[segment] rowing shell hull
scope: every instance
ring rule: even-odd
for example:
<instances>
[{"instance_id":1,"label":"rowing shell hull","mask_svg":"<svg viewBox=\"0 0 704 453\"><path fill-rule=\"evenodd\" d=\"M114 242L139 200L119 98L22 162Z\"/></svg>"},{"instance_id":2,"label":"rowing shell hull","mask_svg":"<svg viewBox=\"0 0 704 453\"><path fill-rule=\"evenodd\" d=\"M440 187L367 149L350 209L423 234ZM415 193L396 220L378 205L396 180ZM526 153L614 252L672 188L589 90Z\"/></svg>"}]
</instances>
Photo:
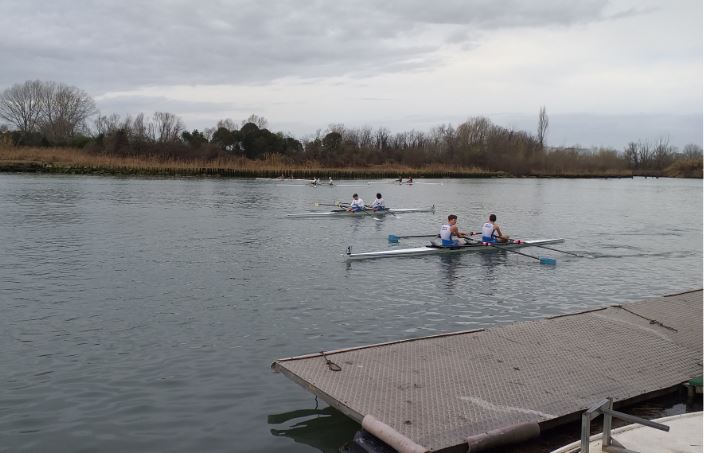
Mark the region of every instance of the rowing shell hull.
<instances>
[{"instance_id":1,"label":"rowing shell hull","mask_svg":"<svg viewBox=\"0 0 704 453\"><path fill-rule=\"evenodd\" d=\"M391 208L384 211L371 211L371 210L355 212L350 212L342 209L324 212L317 212L297 213L287 214L286 217L334 217L357 216L376 216L390 214L417 213L418 212L435 212L435 205L431 207L425 208L401 208L397 209Z\"/></svg>"},{"instance_id":2,"label":"rowing shell hull","mask_svg":"<svg viewBox=\"0 0 704 453\"><path fill-rule=\"evenodd\" d=\"M503 245L487 246L480 243L454 248L443 248L427 246L422 247L358 253L349 253L345 255L347 260L352 260L393 257L415 256L445 254L452 254L470 252L482 252L497 251L503 249L511 250L526 247L562 243L565 241L561 238L555 239L539 239L522 241L521 243L514 243Z\"/></svg>"}]
</instances>

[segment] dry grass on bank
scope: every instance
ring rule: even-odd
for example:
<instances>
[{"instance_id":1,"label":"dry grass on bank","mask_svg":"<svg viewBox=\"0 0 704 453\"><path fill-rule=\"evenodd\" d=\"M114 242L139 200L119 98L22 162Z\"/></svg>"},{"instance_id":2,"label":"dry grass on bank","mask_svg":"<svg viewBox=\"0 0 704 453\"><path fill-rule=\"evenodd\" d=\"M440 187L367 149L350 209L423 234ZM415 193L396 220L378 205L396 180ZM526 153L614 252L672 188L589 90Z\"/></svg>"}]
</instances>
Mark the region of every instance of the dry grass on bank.
<instances>
[{"instance_id":1,"label":"dry grass on bank","mask_svg":"<svg viewBox=\"0 0 704 453\"><path fill-rule=\"evenodd\" d=\"M401 165L383 165L360 168L330 168L322 166L317 162L291 163L279 155L271 155L262 160L252 160L240 157L232 157L209 160L178 160L144 156L120 156L97 154L74 148L15 147L5 144L0 144L0 166L9 169L30 163L44 170L58 172L65 170L75 173L98 173L102 172L128 174L220 175L227 176L277 176L281 175L303 177L377 177L401 176L405 177L478 175L495 176L502 173L484 171L476 167L464 168L436 164L421 168L413 168Z\"/></svg>"}]
</instances>

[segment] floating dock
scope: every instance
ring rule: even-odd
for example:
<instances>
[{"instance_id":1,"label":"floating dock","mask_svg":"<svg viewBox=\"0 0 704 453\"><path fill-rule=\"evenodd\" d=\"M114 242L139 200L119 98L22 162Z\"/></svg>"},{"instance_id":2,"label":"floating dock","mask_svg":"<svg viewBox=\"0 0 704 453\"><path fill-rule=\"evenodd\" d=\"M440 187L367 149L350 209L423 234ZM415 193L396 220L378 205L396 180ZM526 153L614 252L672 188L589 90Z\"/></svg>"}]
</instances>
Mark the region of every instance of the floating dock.
<instances>
[{"instance_id":1,"label":"floating dock","mask_svg":"<svg viewBox=\"0 0 704 453\"><path fill-rule=\"evenodd\" d=\"M541 431L576 419L583 410L602 399L612 396L615 402L633 401L655 395L702 374L702 290L688 292L505 326L412 339L280 359L272 364L272 370L282 373L362 425L365 430L402 452L449 451L479 451L484 448L536 437Z\"/></svg>"}]
</instances>

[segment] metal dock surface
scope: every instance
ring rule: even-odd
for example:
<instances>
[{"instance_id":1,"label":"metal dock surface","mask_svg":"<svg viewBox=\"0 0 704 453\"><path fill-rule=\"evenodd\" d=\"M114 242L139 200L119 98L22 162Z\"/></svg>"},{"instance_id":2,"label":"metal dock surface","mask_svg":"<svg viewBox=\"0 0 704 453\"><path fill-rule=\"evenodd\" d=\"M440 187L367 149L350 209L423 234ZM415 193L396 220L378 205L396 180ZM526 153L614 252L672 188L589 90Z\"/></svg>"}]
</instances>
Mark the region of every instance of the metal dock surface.
<instances>
[{"instance_id":1,"label":"metal dock surface","mask_svg":"<svg viewBox=\"0 0 704 453\"><path fill-rule=\"evenodd\" d=\"M271 367L298 383L397 448L408 451L467 450L467 446L501 436L509 430L535 433L568 419L608 395L616 401L627 400L669 388L702 374L702 289L579 313L473 331L460 332L307 355L277 360Z\"/></svg>"}]
</instances>

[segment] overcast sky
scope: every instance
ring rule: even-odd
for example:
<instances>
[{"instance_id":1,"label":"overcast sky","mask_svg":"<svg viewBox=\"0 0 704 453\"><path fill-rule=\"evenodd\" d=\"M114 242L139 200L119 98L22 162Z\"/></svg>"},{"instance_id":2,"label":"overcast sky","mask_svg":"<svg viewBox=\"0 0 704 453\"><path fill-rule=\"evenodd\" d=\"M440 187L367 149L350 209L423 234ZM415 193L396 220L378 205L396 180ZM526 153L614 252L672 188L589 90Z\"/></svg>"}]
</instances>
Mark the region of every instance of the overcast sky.
<instances>
[{"instance_id":1,"label":"overcast sky","mask_svg":"<svg viewBox=\"0 0 704 453\"><path fill-rule=\"evenodd\" d=\"M29 79L52 80L80 87L94 97L102 114L168 111L178 114L190 129L212 127L219 119L230 118L238 122L253 113L267 118L271 129L302 137L333 124L383 126L395 131L424 130L448 122L456 125L472 116L487 116L500 125L534 132L540 107L544 105L550 118L548 145L623 146L629 141L669 138L671 144L702 143L702 0L530 0L455 0L435 2L424 0L391 0L169 1L0 0L0 90Z\"/></svg>"}]
</instances>

